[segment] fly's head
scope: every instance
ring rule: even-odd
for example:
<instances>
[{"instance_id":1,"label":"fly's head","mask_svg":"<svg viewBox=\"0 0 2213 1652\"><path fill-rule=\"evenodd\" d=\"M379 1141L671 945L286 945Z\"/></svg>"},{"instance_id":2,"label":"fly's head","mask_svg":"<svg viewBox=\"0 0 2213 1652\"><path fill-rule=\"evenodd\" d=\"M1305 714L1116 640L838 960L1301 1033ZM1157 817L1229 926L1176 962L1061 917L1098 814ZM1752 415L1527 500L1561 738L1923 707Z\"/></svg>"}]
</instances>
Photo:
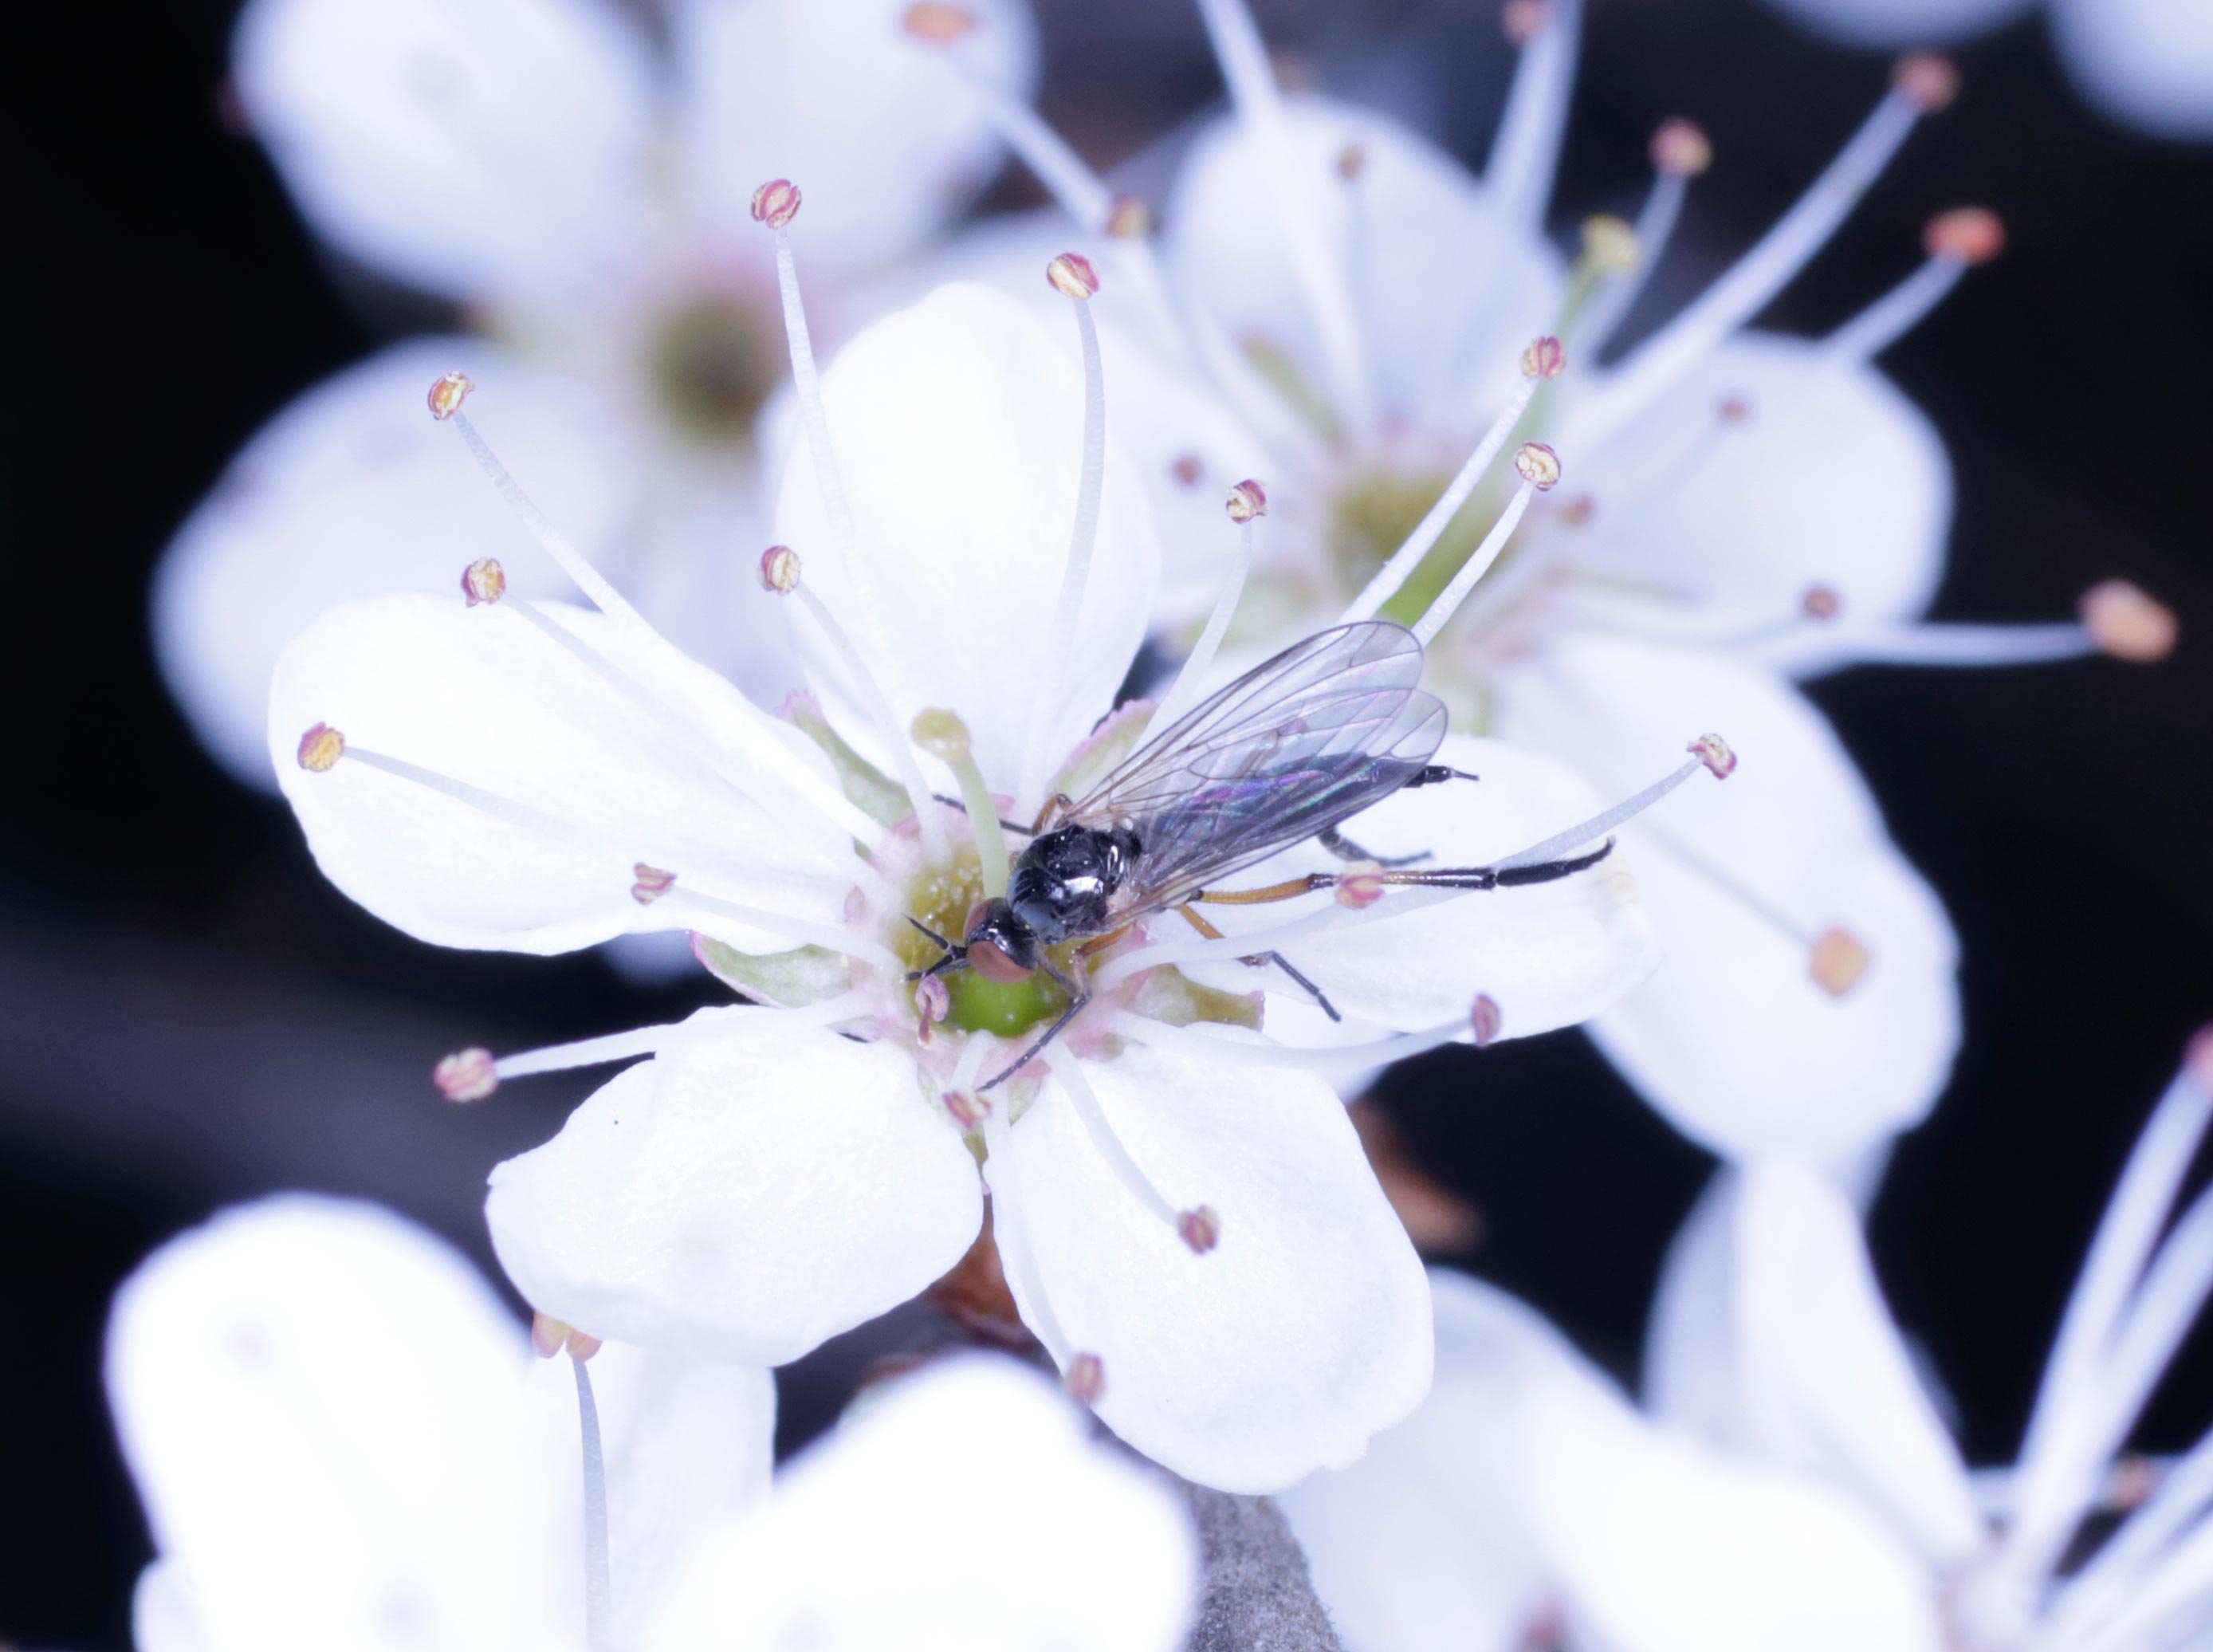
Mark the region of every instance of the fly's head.
<instances>
[{"instance_id":1,"label":"fly's head","mask_svg":"<svg viewBox=\"0 0 2213 1652\"><path fill-rule=\"evenodd\" d=\"M1043 954L1038 933L1004 898L979 904L970 915L960 948L969 966L986 979L1009 985L1026 980L1039 968Z\"/></svg>"}]
</instances>

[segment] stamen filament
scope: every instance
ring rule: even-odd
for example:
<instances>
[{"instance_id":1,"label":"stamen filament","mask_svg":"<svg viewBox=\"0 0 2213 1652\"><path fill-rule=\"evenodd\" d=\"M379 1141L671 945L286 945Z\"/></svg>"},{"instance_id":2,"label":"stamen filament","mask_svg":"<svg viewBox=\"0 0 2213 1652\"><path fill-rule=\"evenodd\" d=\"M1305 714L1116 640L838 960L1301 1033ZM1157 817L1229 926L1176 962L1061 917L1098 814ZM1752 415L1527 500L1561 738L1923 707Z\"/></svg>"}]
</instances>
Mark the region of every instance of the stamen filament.
<instances>
[{"instance_id":1,"label":"stamen filament","mask_svg":"<svg viewBox=\"0 0 2213 1652\"><path fill-rule=\"evenodd\" d=\"M1491 567L1516 530L1536 490L1536 484L1524 479L1483 541L1454 576L1445 589L1411 628L1417 641L1426 647L1472 591L1476 584Z\"/></svg>"},{"instance_id":2,"label":"stamen filament","mask_svg":"<svg viewBox=\"0 0 2213 1652\"><path fill-rule=\"evenodd\" d=\"M947 844L934 796L924 776L913 747L889 700L863 656L830 610L802 577L786 594L796 597L835 652L844 669L850 687L861 698L885 742L916 818L924 844L933 857L942 857Z\"/></svg>"},{"instance_id":3,"label":"stamen filament","mask_svg":"<svg viewBox=\"0 0 2213 1652\"><path fill-rule=\"evenodd\" d=\"M2210 1529L2199 1520L2213 1500L2213 1434L2207 1434L2166 1471L2150 1497L2129 1517L2077 1573L2061 1582L2048 1616L2049 1639L2056 1647L2089 1644L2114 1616L2143 1598L2148 1578L2173 1557L2176 1542L2195 1523L2199 1543Z\"/></svg>"},{"instance_id":4,"label":"stamen filament","mask_svg":"<svg viewBox=\"0 0 2213 1652\"><path fill-rule=\"evenodd\" d=\"M1471 1022L1465 1017L1421 1031L1339 1045L1293 1046L1225 1033L1221 1036L1171 1026L1126 1010L1115 1010L1104 1020L1106 1029L1138 1042L1229 1064L1320 1070L1365 1067L1408 1059L1452 1042L1473 1037Z\"/></svg>"},{"instance_id":5,"label":"stamen filament","mask_svg":"<svg viewBox=\"0 0 2213 1652\"><path fill-rule=\"evenodd\" d=\"M460 436L475 460L550 557L600 610L619 622L650 631L653 628L574 545L554 527L489 447L465 411L456 408L446 417Z\"/></svg>"},{"instance_id":6,"label":"stamen filament","mask_svg":"<svg viewBox=\"0 0 2213 1652\"><path fill-rule=\"evenodd\" d=\"M1249 519L1239 525L1239 546L1235 561L1201 634L1168 690L1160 698L1147 728L1152 733L1166 731L1198 702L1206 679L1239 603L1254 558L1254 521Z\"/></svg>"},{"instance_id":7,"label":"stamen filament","mask_svg":"<svg viewBox=\"0 0 2213 1652\"><path fill-rule=\"evenodd\" d=\"M861 566L860 538L832 444L818 370L787 229L778 224L772 229L779 295L796 399L817 486L849 576L857 576Z\"/></svg>"},{"instance_id":8,"label":"stamen filament","mask_svg":"<svg viewBox=\"0 0 2213 1652\"><path fill-rule=\"evenodd\" d=\"M1112 1127L1082 1070L1082 1061L1064 1045L1057 1043L1046 1048L1043 1056L1095 1149L1123 1186L1143 1207L1174 1230L1180 1219L1179 1210L1167 1201L1133 1158Z\"/></svg>"},{"instance_id":9,"label":"stamen filament","mask_svg":"<svg viewBox=\"0 0 2213 1652\"><path fill-rule=\"evenodd\" d=\"M1572 426L1572 439L1582 446L1596 442L1643 408L1692 364L1755 315L1820 250L1888 164L1923 113L1923 105L1904 88L1893 88L1808 191L1760 240L1700 296L1631 356Z\"/></svg>"},{"instance_id":10,"label":"stamen filament","mask_svg":"<svg viewBox=\"0 0 2213 1652\"><path fill-rule=\"evenodd\" d=\"M1338 618L1338 625L1374 618L1421 564L1501 451L1535 394L1541 380L1523 375L1511 398L1442 494L1409 536Z\"/></svg>"},{"instance_id":11,"label":"stamen filament","mask_svg":"<svg viewBox=\"0 0 2213 1652\"><path fill-rule=\"evenodd\" d=\"M611 1642L608 1520L604 1453L595 1399L586 1360L571 1356L581 1422L586 1642L589 1652L608 1652Z\"/></svg>"},{"instance_id":12,"label":"stamen filament","mask_svg":"<svg viewBox=\"0 0 2213 1652\"><path fill-rule=\"evenodd\" d=\"M1315 326L1335 412L1342 428L1363 432L1373 427L1373 411L1349 280L1317 231L1319 218L1302 186L1307 174L1261 36L1243 0L1198 0L1199 9L1235 107L1261 153L1264 175L1295 278Z\"/></svg>"},{"instance_id":13,"label":"stamen filament","mask_svg":"<svg viewBox=\"0 0 2213 1652\"><path fill-rule=\"evenodd\" d=\"M1688 188L1688 175L1664 169L1657 173L1632 229L1639 256L1633 268L1601 286L1592 298L1581 320L1575 341L1584 359L1595 360L1645 288L1664 248L1673 234Z\"/></svg>"},{"instance_id":14,"label":"stamen filament","mask_svg":"<svg viewBox=\"0 0 2213 1652\"><path fill-rule=\"evenodd\" d=\"M788 1028L795 1025L834 1025L865 1010L869 996L856 992L795 1009L712 1008L698 1011L683 1021L657 1025L509 1054L495 1060L492 1071L500 1082L655 1056L704 1041L747 1037L765 1027Z\"/></svg>"},{"instance_id":15,"label":"stamen filament","mask_svg":"<svg viewBox=\"0 0 2213 1652\"><path fill-rule=\"evenodd\" d=\"M1826 364L1835 369L1865 364L1924 317L1957 285L1970 266L1959 258L1942 254L1930 257L1912 274L1829 335L1821 346Z\"/></svg>"},{"instance_id":16,"label":"stamen filament","mask_svg":"<svg viewBox=\"0 0 2213 1652\"><path fill-rule=\"evenodd\" d=\"M1026 1222L1007 1220L1007 1198L1013 1180L1010 1107L988 1096L980 1099L988 1105L981 1124L986 1148L984 1176L992 1196L993 1234L1011 1284L1019 1284L1018 1306L1024 1320L1058 1363L1072 1359L1075 1350L1046 1298L1041 1277L1032 1253ZM972 1047L987 1042L988 1035L972 1037Z\"/></svg>"},{"instance_id":17,"label":"stamen filament","mask_svg":"<svg viewBox=\"0 0 2213 1652\"><path fill-rule=\"evenodd\" d=\"M954 713L935 709L918 714L911 729L916 744L948 765L954 775L977 847L984 894L993 900L1006 894L1010 864L996 802L974 759L969 730Z\"/></svg>"},{"instance_id":18,"label":"stamen filament","mask_svg":"<svg viewBox=\"0 0 2213 1652\"><path fill-rule=\"evenodd\" d=\"M1103 487L1105 430L1104 383L1097 334L1088 298L1070 297L1082 347L1084 397L1082 459L1076 507L1059 591L1048 629L1040 680L1046 689L1033 702L1021 773L1018 807L1032 810L1040 802L1048 756L1046 746L1062 704L1065 664L1071 652L1094 554Z\"/></svg>"},{"instance_id":19,"label":"stamen filament","mask_svg":"<svg viewBox=\"0 0 2213 1652\"><path fill-rule=\"evenodd\" d=\"M1755 643L1749 651L1762 662L1791 673L1854 663L1961 668L2041 663L2087 657L2102 651L2085 625L2073 622L2014 625L1984 625L1960 624L1856 625L1849 620L1789 629Z\"/></svg>"},{"instance_id":20,"label":"stamen filament","mask_svg":"<svg viewBox=\"0 0 2213 1652\"><path fill-rule=\"evenodd\" d=\"M1579 45L1581 0L1546 0L1544 19L1521 52L1505 112L1484 173L1484 182L1514 220L1532 229L1540 228L1551 197L1573 88Z\"/></svg>"},{"instance_id":21,"label":"stamen filament","mask_svg":"<svg viewBox=\"0 0 2213 1652\"><path fill-rule=\"evenodd\" d=\"M1693 757L1663 778L1586 820L1549 837L1494 863L1497 870L1504 871L1560 857L1568 850L1598 839L1649 808L1708 765L1704 758Z\"/></svg>"}]
</instances>

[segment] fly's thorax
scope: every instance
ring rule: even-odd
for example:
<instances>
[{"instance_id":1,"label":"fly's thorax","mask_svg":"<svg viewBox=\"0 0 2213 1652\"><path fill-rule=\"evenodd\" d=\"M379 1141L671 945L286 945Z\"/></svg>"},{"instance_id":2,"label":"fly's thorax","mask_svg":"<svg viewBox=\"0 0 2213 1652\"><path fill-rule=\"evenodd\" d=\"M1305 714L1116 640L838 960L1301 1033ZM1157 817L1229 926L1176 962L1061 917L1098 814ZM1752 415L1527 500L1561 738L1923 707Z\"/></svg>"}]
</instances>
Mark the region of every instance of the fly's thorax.
<instances>
[{"instance_id":1,"label":"fly's thorax","mask_svg":"<svg viewBox=\"0 0 2213 1652\"><path fill-rule=\"evenodd\" d=\"M1129 872L1137 849L1136 838L1125 828L1101 829L1073 825L1054 829L1034 840L1017 859L1009 883L1009 902L1013 911L1045 944L1100 934L1109 929L1112 897Z\"/></svg>"}]
</instances>

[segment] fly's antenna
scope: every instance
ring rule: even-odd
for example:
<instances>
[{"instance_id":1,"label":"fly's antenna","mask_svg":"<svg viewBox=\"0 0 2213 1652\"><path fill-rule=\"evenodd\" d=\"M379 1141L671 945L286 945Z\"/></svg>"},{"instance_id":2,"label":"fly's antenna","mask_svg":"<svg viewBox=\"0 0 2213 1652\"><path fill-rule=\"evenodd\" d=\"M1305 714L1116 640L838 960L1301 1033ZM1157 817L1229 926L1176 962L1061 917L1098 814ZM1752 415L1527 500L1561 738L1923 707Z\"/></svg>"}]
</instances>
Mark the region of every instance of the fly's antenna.
<instances>
[{"instance_id":1,"label":"fly's antenna","mask_svg":"<svg viewBox=\"0 0 2213 1652\"><path fill-rule=\"evenodd\" d=\"M918 982L969 967L966 947L941 935L911 915L907 915L906 921L927 939L943 948L943 956L926 969L908 972L905 979Z\"/></svg>"}]
</instances>

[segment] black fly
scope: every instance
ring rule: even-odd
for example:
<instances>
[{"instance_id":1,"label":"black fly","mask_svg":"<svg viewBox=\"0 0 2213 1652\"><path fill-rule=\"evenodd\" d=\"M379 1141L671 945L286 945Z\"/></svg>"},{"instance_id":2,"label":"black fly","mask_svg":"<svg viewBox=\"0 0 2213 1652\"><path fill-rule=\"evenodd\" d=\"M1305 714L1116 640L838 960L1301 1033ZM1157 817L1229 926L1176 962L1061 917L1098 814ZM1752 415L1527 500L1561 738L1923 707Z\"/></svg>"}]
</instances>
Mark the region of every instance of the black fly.
<instances>
[{"instance_id":1,"label":"black fly","mask_svg":"<svg viewBox=\"0 0 2213 1652\"><path fill-rule=\"evenodd\" d=\"M947 952L923 977L970 968L994 981L1017 982L1041 970L1069 996L1068 1009L1009 1067L981 1087L996 1087L1039 1054L1090 1002L1084 960L1144 917L1175 908L1204 936L1220 936L1197 905L1256 904L1286 899L1333 886L1334 875L1318 873L1257 889L1226 892L1208 887L1309 838L1346 859L1367 857L1336 830L1342 823L1399 789L1453 779L1459 771L1431 762L1447 729L1445 706L1419 688L1423 647L1403 626L1366 620L1316 633L1245 674L1143 744L1082 798L1051 800L1011 869L1008 893L979 907L959 942L923 930ZM1386 870L1387 883L1478 890L1551 881L1592 866L1611 851L1612 842L1577 856L1512 867ZM1270 951L1245 960L1281 967L1334 1019L1341 1019L1324 993L1281 955ZM1064 972L1047 950L1069 940L1087 940Z\"/></svg>"}]
</instances>

